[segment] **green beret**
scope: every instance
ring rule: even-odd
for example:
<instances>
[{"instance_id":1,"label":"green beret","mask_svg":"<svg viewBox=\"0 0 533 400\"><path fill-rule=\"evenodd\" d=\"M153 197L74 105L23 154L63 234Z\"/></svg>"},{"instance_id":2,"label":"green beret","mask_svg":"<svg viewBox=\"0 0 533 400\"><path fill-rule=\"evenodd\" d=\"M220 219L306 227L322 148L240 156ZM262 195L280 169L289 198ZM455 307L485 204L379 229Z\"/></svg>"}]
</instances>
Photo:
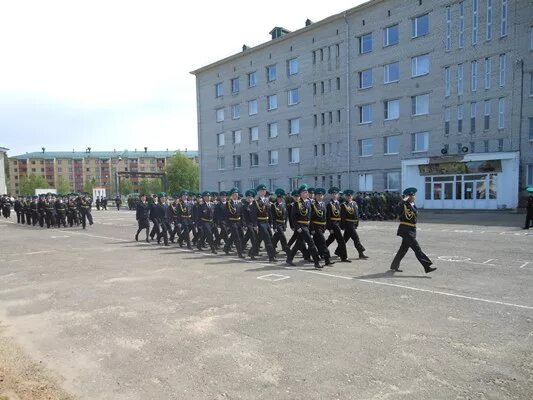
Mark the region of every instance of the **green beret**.
<instances>
[{"instance_id":1,"label":"green beret","mask_svg":"<svg viewBox=\"0 0 533 400\"><path fill-rule=\"evenodd\" d=\"M417 189L413 187L409 187L411 188L408 188L403 191L403 195L412 195L416 194L417 190Z\"/></svg>"},{"instance_id":2,"label":"green beret","mask_svg":"<svg viewBox=\"0 0 533 400\"><path fill-rule=\"evenodd\" d=\"M310 187L307 189L310 194L311 194L315 193L315 188L311 187Z\"/></svg>"},{"instance_id":3,"label":"green beret","mask_svg":"<svg viewBox=\"0 0 533 400\"><path fill-rule=\"evenodd\" d=\"M328 194L339 193L340 193L340 189L336 187L332 187L328 190Z\"/></svg>"},{"instance_id":4,"label":"green beret","mask_svg":"<svg viewBox=\"0 0 533 400\"><path fill-rule=\"evenodd\" d=\"M354 193L354 191L350 189L348 189L343 192L345 196L346 195L353 195Z\"/></svg>"},{"instance_id":5,"label":"green beret","mask_svg":"<svg viewBox=\"0 0 533 400\"><path fill-rule=\"evenodd\" d=\"M325 189L321 188L316 188L315 190L315 194L323 194L323 196L326 192Z\"/></svg>"},{"instance_id":6,"label":"green beret","mask_svg":"<svg viewBox=\"0 0 533 400\"><path fill-rule=\"evenodd\" d=\"M231 195L235 193L239 193L239 189L235 187L234 186L231 190L230 188L229 195Z\"/></svg>"},{"instance_id":7,"label":"green beret","mask_svg":"<svg viewBox=\"0 0 533 400\"><path fill-rule=\"evenodd\" d=\"M262 183L258 185L256 189L256 193L257 192L261 190L266 190L267 188L267 186L263 183Z\"/></svg>"},{"instance_id":8,"label":"green beret","mask_svg":"<svg viewBox=\"0 0 533 400\"><path fill-rule=\"evenodd\" d=\"M246 191L245 194L246 197L255 197L256 193L256 191L254 189L250 189Z\"/></svg>"},{"instance_id":9,"label":"green beret","mask_svg":"<svg viewBox=\"0 0 533 400\"><path fill-rule=\"evenodd\" d=\"M201 197L210 196L211 196L211 193L208 191L204 191L201 195Z\"/></svg>"},{"instance_id":10,"label":"green beret","mask_svg":"<svg viewBox=\"0 0 533 400\"><path fill-rule=\"evenodd\" d=\"M222 191L218 194L221 196L226 196L229 194L225 191Z\"/></svg>"},{"instance_id":11,"label":"green beret","mask_svg":"<svg viewBox=\"0 0 533 400\"><path fill-rule=\"evenodd\" d=\"M526 192L533 193L533 187L528 187L526 190L528 191Z\"/></svg>"},{"instance_id":12,"label":"green beret","mask_svg":"<svg viewBox=\"0 0 533 400\"><path fill-rule=\"evenodd\" d=\"M165 192L159 192L157 195L157 197L162 198L162 197L166 197L167 196Z\"/></svg>"},{"instance_id":13,"label":"green beret","mask_svg":"<svg viewBox=\"0 0 533 400\"><path fill-rule=\"evenodd\" d=\"M298 189L298 194L304 191L309 191L309 189L307 185L305 184L301 185Z\"/></svg>"},{"instance_id":14,"label":"green beret","mask_svg":"<svg viewBox=\"0 0 533 400\"><path fill-rule=\"evenodd\" d=\"M298 190L294 190L291 192L291 196L297 196L299 195L299 191Z\"/></svg>"},{"instance_id":15,"label":"green beret","mask_svg":"<svg viewBox=\"0 0 533 400\"><path fill-rule=\"evenodd\" d=\"M282 197L286 195L285 191L283 189L279 188L275 190L275 195L278 197Z\"/></svg>"}]
</instances>

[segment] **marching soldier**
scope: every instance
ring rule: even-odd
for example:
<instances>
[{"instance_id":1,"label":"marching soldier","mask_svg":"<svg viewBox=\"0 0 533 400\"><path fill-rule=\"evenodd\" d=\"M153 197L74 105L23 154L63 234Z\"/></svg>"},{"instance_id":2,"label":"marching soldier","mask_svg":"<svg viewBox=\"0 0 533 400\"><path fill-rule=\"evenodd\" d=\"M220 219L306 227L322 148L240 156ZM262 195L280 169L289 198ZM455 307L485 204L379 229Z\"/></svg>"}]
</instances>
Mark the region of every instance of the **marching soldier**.
<instances>
[{"instance_id":1,"label":"marching soldier","mask_svg":"<svg viewBox=\"0 0 533 400\"><path fill-rule=\"evenodd\" d=\"M197 245L198 250L202 250L202 247L207 239L207 241L213 254L217 254L213 237L213 226L214 204L211 202L210 193L211 192L205 191L202 194L203 202L199 205L198 210L198 223L201 227L201 234L199 239Z\"/></svg>"},{"instance_id":2,"label":"marching soldier","mask_svg":"<svg viewBox=\"0 0 533 400\"><path fill-rule=\"evenodd\" d=\"M315 268L319 269L324 267L319 264L318 252L309 231L309 226L311 210L307 185L302 185L298 190L300 198L291 208L291 213L295 229L298 235L295 245L290 250L287 257L286 263L294 267L293 259L298 249L303 248L307 243L307 248L313 259Z\"/></svg>"},{"instance_id":3,"label":"marching soldier","mask_svg":"<svg viewBox=\"0 0 533 400\"><path fill-rule=\"evenodd\" d=\"M57 222L56 221L56 216L55 201L51 193L48 193L48 197L44 199L44 205L45 217L46 225L48 229L52 226L56 226Z\"/></svg>"},{"instance_id":4,"label":"marching soldier","mask_svg":"<svg viewBox=\"0 0 533 400\"><path fill-rule=\"evenodd\" d=\"M191 244L190 233L193 227L192 202L188 200L188 191L182 191L178 204L177 209L178 217L178 221L181 227L178 240L178 244L179 244L181 248L185 240L188 249L192 249Z\"/></svg>"},{"instance_id":5,"label":"marching soldier","mask_svg":"<svg viewBox=\"0 0 533 400\"><path fill-rule=\"evenodd\" d=\"M181 227L178 218L178 213L177 211L179 199L177 195L173 194L174 201L168 205L168 216L169 224L171 228L170 233L170 242L174 243L176 235L178 236L178 241L181 236L181 231L180 233Z\"/></svg>"},{"instance_id":6,"label":"marching soldier","mask_svg":"<svg viewBox=\"0 0 533 400\"><path fill-rule=\"evenodd\" d=\"M65 227L67 227L66 226L67 204L65 203L63 198L62 196L58 196L54 206L55 206L56 215L57 215L56 219L57 227L60 228L61 224Z\"/></svg>"},{"instance_id":7,"label":"marching soldier","mask_svg":"<svg viewBox=\"0 0 533 400\"><path fill-rule=\"evenodd\" d=\"M326 244L326 240L324 236L324 233L326 229L327 220L326 215L326 206L323 201L325 189L320 188L316 188L314 199L311 203L310 232L312 233L314 242L317 248L318 253L325 261L325 265L328 266L335 264L330 259L330 253Z\"/></svg>"},{"instance_id":8,"label":"marching soldier","mask_svg":"<svg viewBox=\"0 0 533 400\"><path fill-rule=\"evenodd\" d=\"M245 197L242 201L243 204L242 213L243 224L246 228L246 233L243 240L243 250L245 249L248 241L250 241L252 249L254 248L254 244L257 240L257 236L253 228L253 224L251 220L250 212L250 208L254 200L256 193L254 189L250 189L245 192Z\"/></svg>"},{"instance_id":9,"label":"marching soldier","mask_svg":"<svg viewBox=\"0 0 533 400\"><path fill-rule=\"evenodd\" d=\"M153 240L156 235L159 236L160 230L160 225L158 221L156 208L158 201L157 197L158 196L154 195L150 198L149 206L150 214L150 221L151 219L153 225L151 230L150 233L150 239Z\"/></svg>"},{"instance_id":10,"label":"marching soldier","mask_svg":"<svg viewBox=\"0 0 533 400\"><path fill-rule=\"evenodd\" d=\"M27 198L23 200L23 213L25 214L26 218L26 223L27 225L31 225L32 223L31 211L30 207L31 203L31 197L28 196Z\"/></svg>"},{"instance_id":11,"label":"marching soldier","mask_svg":"<svg viewBox=\"0 0 533 400\"><path fill-rule=\"evenodd\" d=\"M328 190L328 192L331 196L331 200L326 207L326 212L327 228L330 233L326 242L326 246L329 246L333 241L337 241L337 247L334 253L339 256L342 262L351 262L347 256L347 251L341 228L341 206L338 200L340 189L333 187Z\"/></svg>"},{"instance_id":12,"label":"marching soldier","mask_svg":"<svg viewBox=\"0 0 533 400\"><path fill-rule=\"evenodd\" d=\"M396 235L402 237L402 243L396 255L391 264L390 269L396 272L403 272L399 269L401 261L410 247L414 251L415 255L424 268L425 272L428 273L437 269L432 267L431 268L432 262L423 252L416 239L417 209L415 205L415 201L417 189L415 188L406 188L403 193L404 197L398 206L400 213L400 223Z\"/></svg>"},{"instance_id":13,"label":"marching soldier","mask_svg":"<svg viewBox=\"0 0 533 400\"><path fill-rule=\"evenodd\" d=\"M32 201L30 205L31 214L32 226L36 226L36 225L39 221L40 217L39 212L39 202L38 204L39 199L38 196L33 196Z\"/></svg>"},{"instance_id":14,"label":"marching soldier","mask_svg":"<svg viewBox=\"0 0 533 400\"><path fill-rule=\"evenodd\" d=\"M78 208L77 204L77 200L74 196L70 196L67 204L68 212L67 217L68 223L71 228L74 224L78 227L80 221Z\"/></svg>"},{"instance_id":15,"label":"marching soldier","mask_svg":"<svg viewBox=\"0 0 533 400\"><path fill-rule=\"evenodd\" d=\"M86 229L86 223L88 220L89 225L93 225L93 220L91 210L92 202L92 198L88 194L84 194L78 198L78 209L80 213L81 217L81 222L83 229Z\"/></svg>"},{"instance_id":16,"label":"marching soldier","mask_svg":"<svg viewBox=\"0 0 533 400\"><path fill-rule=\"evenodd\" d=\"M168 217L168 207L166 203L166 193L160 192L157 196L158 203L155 207L155 218L157 221L160 229L157 235L157 243L160 244L161 242L161 238L163 238L164 244L165 246L169 246L168 239L169 222Z\"/></svg>"},{"instance_id":17,"label":"marching soldier","mask_svg":"<svg viewBox=\"0 0 533 400\"><path fill-rule=\"evenodd\" d=\"M271 214L270 218L271 218L274 233L272 239L272 245L276 251L278 241L280 242L283 250L286 254L289 250L285 233L287 225L287 207L284 201L285 191L279 187L275 192L276 197L276 201L272 204L270 208Z\"/></svg>"},{"instance_id":18,"label":"marching soldier","mask_svg":"<svg viewBox=\"0 0 533 400\"><path fill-rule=\"evenodd\" d=\"M270 263L277 261L272 243L272 233L270 229L269 218L269 204L266 195L266 185L260 184L257 188L258 198L253 201L249 208L250 212L249 216L253 229L257 236L257 240L253 244L249 254L252 261L258 255L260 242L264 242Z\"/></svg>"},{"instance_id":19,"label":"marching soldier","mask_svg":"<svg viewBox=\"0 0 533 400\"><path fill-rule=\"evenodd\" d=\"M355 247L359 254L359 259L366 259L369 257L364 254L365 249L361 243L357 233L357 229L359 222L357 202L353 201L353 190L345 190L344 192L346 200L341 207L341 220L344 230L344 240L346 244L352 238Z\"/></svg>"},{"instance_id":20,"label":"marching soldier","mask_svg":"<svg viewBox=\"0 0 533 400\"><path fill-rule=\"evenodd\" d=\"M14 204L14 210L17 216L17 223L20 224L25 224L25 215L23 211L23 200L22 196L18 196Z\"/></svg>"},{"instance_id":21,"label":"marching soldier","mask_svg":"<svg viewBox=\"0 0 533 400\"><path fill-rule=\"evenodd\" d=\"M232 245L235 245L237 252L239 258L244 258L243 251L243 243L244 235L243 230L242 211L243 205L241 201L239 201L239 193L238 188L232 188L229 193L230 197L226 202L224 206L225 207L224 214L227 226L230 233L228 240L226 242L223 250L228 255Z\"/></svg>"},{"instance_id":22,"label":"marching soldier","mask_svg":"<svg viewBox=\"0 0 533 400\"><path fill-rule=\"evenodd\" d=\"M149 221L150 217L150 209L149 205L146 200L146 195L141 193L140 200L137 205L136 210L136 219L138 223L138 227L137 231L135 235L135 240L138 241L138 236L141 231L145 229L146 235L145 242L150 243L149 236L149 231L150 225Z\"/></svg>"},{"instance_id":23,"label":"marching soldier","mask_svg":"<svg viewBox=\"0 0 533 400\"><path fill-rule=\"evenodd\" d=\"M530 187L526 189L529 193L527 204L526 212L526 216L525 223L523 229L529 229L531 221L533 221L533 187Z\"/></svg>"},{"instance_id":24,"label":"marching soldier","mask_svg":"<svg viewBox=\"0 0 533 400\"><path fill-rule=\"evenodd\" d=\"M227 197L228 193L222 190L219 194L219 200L215 203L214 218L214 223L216 232L220 227L220 231L216 240L216 244L217 248L221 245L221 240L223 240L225 244L228 242L228 238L229 234L225 216Z\"/></svg>"}]
</instances>

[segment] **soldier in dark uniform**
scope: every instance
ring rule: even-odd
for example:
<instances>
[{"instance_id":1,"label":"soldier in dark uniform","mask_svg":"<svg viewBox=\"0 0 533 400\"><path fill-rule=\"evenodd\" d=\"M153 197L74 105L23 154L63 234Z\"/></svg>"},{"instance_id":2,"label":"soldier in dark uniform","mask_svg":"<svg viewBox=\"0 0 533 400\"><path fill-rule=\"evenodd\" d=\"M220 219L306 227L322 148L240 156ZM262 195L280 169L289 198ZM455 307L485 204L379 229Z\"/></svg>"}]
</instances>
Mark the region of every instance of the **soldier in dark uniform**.
<instances>
[{"instance_id":1,"label":"soldier in dark uniform","mask_svg":"<svg viewBox=\"0 0 533 400\"><path fill-rule=\"evenodd\" d=\"M268 255L269 261L273 262L277 261L275 256L275 252L272 243L272 234L269 221L270 217L269 209L270 205L266 196L266 185L260 184L257 188L258 198L253 201L249 207L250 212L249 215L252 228L257 235L257 239L250 250L249 255L252 260L258 255L261 240L264 244Z\"/></svg>"},{"instance_id":2,"label":"soldier in dark uniform","mask_svg":"<svg viewBox=\"0 0 533 400\"><path fill-rule=\"evenodd\" d=\"M69 226L71 227L75 224L77 227L79 224L79 213L77 203L77 199L71 194L68 201L67 205L68 211L67 218Z\"/></svg>"},{"instance_id":3,"label":"soldier in dark uniform","mask_svg":"<svg viewBox=\"0 0 533 400\"><path fill-rule=\"evenodd\" d=\"M146 235L146 242L148 243L150 242L149 238L150 218L150 210L149 205L146 200L146 195L141 193L140 200L137 205L136 210L136 219L138 223L138 227L137 231L135 235L135 240L138 241L138 236L141 231L145 229Z\"/></svg>"},{"instance_id":4,"label":"soldier in dark uniform","mask_svg":"<svg viewBox=\"0 0 533 400\"><path fill-rule=\"evenodd\" d=\"M32 201L30 205L31 214L32 226L36 226L36 225L39 221L39 197L37 196L33 196Z\"/></svg>"},{"instance_id":5,"label":"soldier in dark uniform","mask_svg":"<svg viewBox=\"0 0 533 400\"><path fill-rule=\"evenodd\" d=\"M23 212L25 213L26 219L26 223L27 225L31 225L32 223L31 211L30 207L31 203L31 197L28 196L23 202Z\"/></svg>"},{"instance_id":6,"label":"soldier in dark uniform","mask_svg":"<svg viewBox=\"0 0 533 400\"><path fill-rule=\"evenodd\" d=\"M331 196L330 202L326 205L326 216L327 224L326 226L330 233L326 242L326 246L329 246L333 241L337 241L337 247L334 253L339 256L342 262L352 262L348 259L346 245L341 228L341 205L338 200L338 196L340 189L333 187L328 190L328 192Z\"/></svg>"},{"instance_id":7,"label":"soldier in dark uniform","mask_svg":"<svg viewBox=\"0 0 533 400\"><path fill-rule=\"evenodd\" d=\"M344 240L347 244L351 238L359 255L359 259L366 259L369 257L364 254L365 249L361 243L357 233L357 229L359 222L357 203L352 198L354 191L352 190L345 190L344 192L346 200L341 206L341 223L344 230Z\"/></svg>"},{"instance_id":8,"label":"soldier in dark uniform","mask_svg":"<svg viewBox=\"0 0 533 400\"><path fill-rule=\"evenodd\" d=\"M323 200L325 193L325 189L321 188L315 188L315 194L314 198L311 202L310 230L319 255L321 257L325 260L325 265L327 266L335 264L331 260L330 252L329 252L324 235L326 229L327 221L326 215L327 213L326 206Z\"/></svg>"},{"instance_id":9,"label":"soldier in dark uniform","mask_svg":"<svg viewBox=\"0 0 533 400\"><path fill-rule=\"evenodd\" d=\"M39 225L40 227L44 227L45 219L45 213L46 215L45 208L45 195L41 195L40 194L38 203L39 217Z\"/></svg>"},{"instance_id":10,"label":"soldier in dark uniform","mask_svg":"<svg viewBox=\"0 0 533 400\"><path fill-rule=\"evenodd\" d=\"M199 209L200 205L203 201L202 198L201 193L197 193L192 197L193 229L192 227L193 235L192 244L197 245L199 240L202 235L201 228L201 224L199 220Z\"/></svg>"},{"instance_id":11,"label":"soldier in dark uniform","mask_svg":"<svg viewBox=\"0 0 533 400\"><path fill-rule=\"evenodd\" d=\"M417 189L415 188L410 188L403 190L404 197L398 206L400 214L400 224L397 231L397 236L402 237L402 241L401 246L391 264L390 269L396 272L403 272L399 269L401 261L410 247L414 251L415 255L424 268L425 272L428 273L437 269L432 267L431 268L432 262L423 252L416 239L417 209L415 205L415 201Z\"/></svg>"},{"instance_id":12,"label":"soldier in dark uniform","mask_svg":"<svg viewBox=\"0 0 533 400\"><path fill-rule=\"evenodd\" d=\"M101 201L101 205L103 210L107 210L107 198L104 196Z\"/></svg>"},{"instance_id":13,"label":"soldier in dark uniform","mask_svg":"<svg viewBox=\"0 0 533 400\"><path fill-rule=\"evenodd\" d=\"M55 200L50 192L49 194L48 192L47 198L44 199L45 222L48 229L52 226L56 226L57 222L56 221L56 217Z\"/></svg>"},{"instance_id":14,"label":"soldier in dark uniform","mask_svg":"<svg viewBox=\"0 0 533 400\"><path fill-rule=\"evenodd\" d=\"M198 223L201 227L201 235L198 241L197 246L198 250L202 250L202 246L204 245L205 241L207 241L210 247L213 254L217 254L213 237L213 225L214 205L211 201L210 192L204 191L202 195L203 202L199 205L198 210Z\"/></svg>"},{"instance_id":15,"label":"soldier in dark uniform","mask_svg":"<svg viewBox=\"0 0 533 400\"><path fill-rule=\"evenodd\" d=\"M221 244L222 239L226 245L229 234L225 215L227 196L227 192L222 190L219 194L219 200L215 203L214 218L215 231L220 230L216 239L216 243L217 249Z\"/></svg>"},{"instance_id":16,"label":"soldier in dark uniform","mask_svg":"<svg viewBox=\"0 0 533 400\"><path fill-rule=\"evenodd\" d=\"M150 220L153 224L152 228L150 232L150 239L153 240L156 235L159 236L160 231L160 227L156 214L156 207L158 202L157 197L156 195L152 195L150 203L149 201Z\"/></svg>"},{"instance_id":17,"label":"soldier in dark uniform","mask_svg":"<svg viewBox=\"0 0 533 400\"><path fill-rule=\"evenodd\" d=\"M241 200L243 204L242 209L242 214L243 226L246 227L246 233L243 240L243 250L246 250L247 242L250 241L252 249L254 246L254 244L257 239L257 236L253 228L253 223L251 222L250 211L250 207L255 197L256 193L254 189L250 189L245 192L245 198Z\"/></svg>"},{"instance_id":18,"label":"soldier in dark uniform","mask_svg":"<svg viewBox=\"0 0 533 400\"><path fill-rule=\"evenodd\" d=\"M178 213L177 211L179 198L178 198L177 194L173 194L174 199L175 200L168 205L168 216L170 227L171 227L170 232L170 242L174 243L175 237L178 236L178 241L180 236L181 226L178 219Z\"/></svg>"},{"instance_id":19,"label":"soldier in dark uniform","mask_svg":"<svg viewBox=\"0 0 533 400\"><path fill-rule=\"evenodd\" d=\"M530 187L526 189L529 193L529 194L527 202L526 215L525 223L523 229L529 229L530 227L531 221L533 221L533 187Z\"/></svg>"},{"instance_id":20,"label":"soldier in dark uniform","mask_svg":"<svg viewBox=\"0 0 533 400\"><path fill-rule=\"evenodd\" d=\"M290 250L287 257L286 263L290 265L294 266L293 260L298 250L302 248L307 244L307 248L313 259L315 268L324 268L319 262L319 258L317 249L310 234L309 227L311 208L310 200L308 198L308 189L306 185L302 185L298 190L300 198L291 208L291 214L293 221L294 227L298 235L295 245Z\"/></svg>"},{"instance_id":21,"label":"soldier in dark uniform","mask_svg":"<svg viewBox=\"0 0 533 400\"><path fill-rule=\"evenodd\" d=\"M282 189L279 188L275 190L276 200L270 207L271 219L274 233L272 239L272 245L276 251L278 241L281 243L282 249L287 254L289 250L285 233L287 226L287 222L288 216L287 211L287 207L284 201L285 193L286 192Z\"/></svg>"},{"instance_id":22,"label":"soldier in dark uniform","mask_svg":"<svg viewBox=\"0 0 533 400\"><path fill-rule=\"evenodd\" d=\"M232 245L234 244L239 258L244 258L243 251L243 241L244 237L243 228L242 213L243 203L239 199L239 193L238 188L232 188L229 193L230 197L226 202L224 206L225 207L224 216L226 221L226 225L230 233L228 240L226 242L223 250L227 254L229 254Z\"/></svg>"},{"instance_id":23,"label":"soldier in dark uniform","mask_svg":"<svg viewBox=\"0 0 533 400\"><path fill-rule=\"evenodd\" d=\"M58 228L60 228L61 224L62 224L64 228L66 226L67 204L65 202L62 196L58 196L58 197L54 205L55 206L56 216L56 223Z\"/></svg>"},{"instance_id":24,"label":"soldier in dark uniform","mask_svg":"<svg viewBox=\"0 0 533 400\"><path fill-rule=\"evenodd\" d=\"M99 196L97 196L95 203L96 207L99 212L100 209L101 201Z\"/></svg>"},{"instance_id":25,"label":"soldier in dark uniform","mask_svg":"<svg viewBox=\"0 0 533 400\"><path fill-rule=\"evenodd\" d=\"M14 204L14 210L17 216L17 223L20 224L25 224L25 216L23 210L23 201L22 196L18 196Z\"/></svg>"},{"instance_id":26,"label":"soldier in dark uniform","mask_svg":"<svg viewBox=\"0 0 533 400\"><path fill-rule=\"evenodd\" d=\"M188 200L188 192L184 190L181 193L180 199L178 203L177 209L178 217L178 221L181 227L181 231L178 238L178 243L180 247L183 245L183 241L185 241L188 249L192 249L191 244L190 232L193 226L193 220L192 209L193 205L191 201Z\"/></svg>"},{"instance_id":27,"label":"soldier in dark uniform","mask_svg":"<svg viewBox=\"0 0 533 400\"><path fill-rule=\"evenodd\" d=\"M160 244L163 237L165 247L169 245L168 240L168 230L169 226L168 221L168 207L166 203L166 193L160 192L157 196L157 203L155 207L155 219L159 226L159 231L157 235L157 243Z\"/></svg>"},{"instance_id":28,"label":"soldier in dark uniform","mask_svg":"<svg viewBox=\"0 0 533 400\"><path fill-rule=\"evenodd\" d=\"M78 198L78 209L80 213L81 217L81 222L83 229L86 229L86 222L88 221L90 226L93 224L93 220L91 211L92 203L92 198L88 194L84 194Z\"/></svg>"}]
</instances>

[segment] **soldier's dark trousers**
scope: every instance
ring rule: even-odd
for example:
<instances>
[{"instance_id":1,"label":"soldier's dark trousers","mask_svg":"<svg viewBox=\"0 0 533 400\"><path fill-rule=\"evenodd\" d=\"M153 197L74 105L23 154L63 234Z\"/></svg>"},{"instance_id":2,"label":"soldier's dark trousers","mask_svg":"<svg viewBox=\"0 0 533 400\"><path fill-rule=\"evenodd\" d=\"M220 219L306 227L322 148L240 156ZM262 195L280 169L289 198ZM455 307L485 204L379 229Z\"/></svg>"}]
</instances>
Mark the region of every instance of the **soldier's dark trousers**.
<instances>
[{"instance_id":1,"label":"soldier's dark trousers","mask_svg":"<svg viewBox=\"0 0 533 400\"><path fill-rule=\"evenodd\" d=\"M254 245L250 251L252 255L257 255L259 252L259 246L262 240L264 242L267 253L270 261L271 260L275 259L275 253L274 248L272 244L272 234L268 222L258 222L258 228L257 239L254 244Z\"/></svg>"},{"instance_id":2,"label":"soldier's dark trousers","mask_svg":"<svg viewBox=\"0 0 533 400\"><path fill-rule=\"evenodd\" d=\"M525 226L524 224L524 229L529 229L532 221L533 221L533 211L529 211L526 213Z\"/></svg>"},{"instance_id":3,"label":"soldier's dark trousers","mask_svg":"<svg viewBox=\"0 0 533 400\"><path fill-rule=\"evenodd\" d=\"M347 251L346 244L344 240L342 232L339 225L335 224L332 228L333 233L330 233L326 242L326 246L329 246L333 241L337 241L337 247L334 253L342 259L340 260L347 260Z\"/></svg>"},{"instance_id":4,"label":"soldier's dark trousers","mask_svg":"<svg viewBox=\"0 0 533 400\"><path fill-rule=\"evenodd\" d=\"M156 235L159 236L160 230L160 225L157 219L155 219L155 218L151 220L153 224L152 228L150 232L150 238L153 240Z\"/></svg>"},{"instance_id":5,"label":"soldier's dark trousers","mask_svg":"<svg viewBox=\"0 0 533 400\"><path fill-rule=\"evenodd\" d=\"M32 222L32 226L36 226L39 221L39 216L38 212L36 212L32 211L32 219L31 217Z\"/></svg>"},{"instance_id":6,"label":"soldier's dark trousers","mask_svg":"<svg viewBox=\"0 0 533 400\"><path fill-rule=\"evenodd\" d=\"M32 224L32 220L31 211L30 211L26 213L26 223L27 225L31 225Z\"/></svg>"},{"instance_id":7,"label":"soldier's dark trousers","mask_svg":"<svg viewBox=\"0 0 533 400\"><path fill-rule=\"evenodd\" d=\"M173 242L174 242L175 237L178 236L178 240L181 240L181 227L178 220L176 218L173 222L173 230L172 228L169 235L170 237L170 241Z\"/></svg>"},{"instance_id":8,"label":"soldier's dark trousers","mask_svg":"<svg viewBox=\"0 0 533 400\"><path fill-rule=\"evenodd\" d=\"M307 244L307 249L311 255L315 264L319 263L318 251L312 238L308 227L301 227L301 232L295 231L298 236L295 244L290 250L287 257L287 261L292 262L298 250L305 248L305 244Z\"/></svg>"},{"instance_id":9,"label":"soldier's dark trousers","mask_svg":"<svg viewBox=\"0 0 533 400\"><path fill-rule=\"evenodd\" d=\"M350 239L352 239L354 243L354 245L360 256L361 255L362 255L365 250L365 249L361 243L356 229L354 225L352 224L346 224L344 232L344 240L346 244L348 243Z\"/></svg>"},{"instance_id":10,"label":"soldier's dark trousers","mask_svg":"<svg viewBox=\"0 0 533 400\"><path fill-rule=\"evenodd\" d=\"M66 214L64 213L58 213L56 219L58 229L62 224L64 228L65 226L66 228Z\"/></svg>"},{"instance_id":11,"label":"soldier's dark trousers","mask_svg":"<svg viewBox=\"0 0 533 400\"><path fill-rule=\"evenodd\" d=\"M86 227L86 222L88 221L91 226L93 223L92 215L91 212L87 209L81 208L80 213L81 211L81 220L83 229L87 228Z\"/></svg>"},{"instance_id":12,"label":"soldier's dark trousers","mask_svg":"<svg viewBox=\"0 0 533 400\"><path fill-rule=\"evenodd\" d=\"M157 236L157 242L160 243L161 239L162 237L165 245L168 245L168 232L170 227L168 222L164 221L157 221L159 222L160 230Z\"/></svg>"},{"instance_id":13,"label":"soldier's dark trousers","mask_svg":"<svg viewBox=\"0 0 533 400\"><path fill-rule=\"evenodd\" d=\"M328 248L326 244L326 240L324 234L324 229L320 227L315 226L313 235L313 239L317 249L319 255L327 262L329 262L331 257Z\"/></svg>"},{"instance_id":14,"label":"soldier's dark trousers","mask_svg":"<svg viewBox=\"0 0 533 400\"><path fill-rule=\"evenodd\" d=\"M192 226L188 223L183 223L181 226L181 231L179 234L179 240L178 238L180 245L184 240L186 243L188 248L192 247L191 246L191 242L190 233Z\"/></svg>"},{"instance_id":15,"label":"soldier's dark trousers","mask_svg":"<svg viewBox=\"0 0 533 400\"><path fill-rule=\"evenodd\" d=\"M432 265L432 261L425 255L416 239L410 236L403 236L401 245L396 255L391 264L391 269L395 269L399 268L401 261L407 252L410 247L414 251L415 255L426 271Z\"/></svg>"},{"instance_id":16,"label":"soldier's dark trousers","mask_svg":"<svg viewBox=\"0 0 533 400\"><path fill-rule=\"evenodd\" d=\"M272 244L275 250L277 247L278 242L280 242L282 247L282 250L286 252L289 250L286 237L285 238L285 233L282 225L279 224L274 226L274 233L272 237Z\"/></svg>"},{"instance_id":17,"label":"soldier's dark trousers","mask_svg":"<svg viewBox=\"0 0 533 400\"><path fill-rule=\"evenodd\" d=\"M40 227L44 227L45 219L45 214L43 213L39 213L39 225Z\"/></svg>"},{"instance_id":18,"label":"soldier's dark trousers","mask_svg":"<svg viewBox=\"0 0 533 400\"><path fill-rule=\"evenodd\" d=\"M291 248L298 238L298 234L297 234L296 230L294 230L292 235L288 242L287 246L290 248Z\"/></svg>"},{"instance_id":19,"label":"soldier's dark trousers","mask_svg":"<svg viewBox=\"0 0 533 400\"><path fill-rule=\"evenodd\" d=\"M49 227L54 226L57 224L55 214L51 212L46 212L45 217L46 224L47 228L51 228Z\"/></svg>"},{"instance_id":20,"label":"soldier's dark trousers","mask_svg":"<svg viewBox=\"0 0 533 400\"><path fill-rule=\"evenodd\" d=\"M215 251L215 245L213 237L213 225L211 222L203 221L201 223L201 231L197 246L200 251L203 245L204 245L205 241L207 241L212 251Z\"/></svg>"},{"instance_id":21,"label":"soldier's dark trousers","mask_svg":"<svg viewBox=\"0 0 533 400\"><path fill-rule=\"evenodd\" d=\"M230 235L228 239L225 243L224 250L225 252L229 252L233 243L235 246L239 257L241 257L243 252L243 247L242 243L244 236L241 223L239 222L230 222L229 225Z\"/></svg>"},{"instance_id":22,"label":"soldier's dark trousers","mask_svg":"<svg viewBox=\"0 0 533 400\"><path fill-rule=\"evenodd\" d=\"M218 238L216 242L219 247L221 243L223 240L225 245L228 242L229 238L229 230L227 225L225 224L227 223L221 223L220 226L220 232Z\"/></svg>"},{"instance_id":23,"label":"soldier's dark trousers","mask_svg":"<svg viewBox=\"0 0 533 400\"><path fill-rule=\"evenodd\" d=\"M256 243L259 239L258 240L258 235L251 226L248 226L246 233L243 240L243 250L249 240L250 242L251 247L248 253L249 256L254 255L254 256L259 254L252 252L255 251L256 247ZM259 248L259 244L257 244L257 249Z\"/></svg>"},{"instance_id":24,"label":"soldier's dark trousers","mask_svg":"<svg viewBox=\"0 0 533 400\"><path fill-rule=\"evenodd\" d=\"M21 224L19 223L25 224L25 217L23 212L19 211L16 212L17 218L17 223Z\"/></svg>"}]
</instances>

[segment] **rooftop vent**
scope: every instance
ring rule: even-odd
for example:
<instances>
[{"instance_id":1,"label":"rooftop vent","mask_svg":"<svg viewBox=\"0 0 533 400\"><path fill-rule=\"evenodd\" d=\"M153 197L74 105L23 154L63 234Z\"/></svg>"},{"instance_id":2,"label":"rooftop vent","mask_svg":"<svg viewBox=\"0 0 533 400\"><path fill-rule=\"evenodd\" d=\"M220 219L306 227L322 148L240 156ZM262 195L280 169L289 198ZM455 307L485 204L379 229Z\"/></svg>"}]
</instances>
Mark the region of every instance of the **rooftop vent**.
<instances>
[{"instance_id":1,"label":"rooftop vent","mask_svg":"<svg viewBox=\"0 0 533 400\"><path fill-rule=\"evenodd\" d=\"M275 39L280 37L286 34L290 33L290 31L282 27L275 27L268 33L272 35L272 39Z\"/></svg>"},{"instance_id":2,"label":"rooftop vent","mask_svg":"<svg viewBox=\"0 0 533 400\"><path fill-rule=\"evenodd\" d=\"M249 49L251 48L247 45L245 43L244 45L243 43L242 50L243 52Z\"/></svg>"},{"instance_id":3,"label":"rooftop vent","mask_svg":"<svg viewBox=\"0 0 533 400\"><path fill-rule=\"evenodd\" d=\"M311 25L313 23L310 19L306 19L305 24L306 27Z\"/></svg>"}]
</instances>

